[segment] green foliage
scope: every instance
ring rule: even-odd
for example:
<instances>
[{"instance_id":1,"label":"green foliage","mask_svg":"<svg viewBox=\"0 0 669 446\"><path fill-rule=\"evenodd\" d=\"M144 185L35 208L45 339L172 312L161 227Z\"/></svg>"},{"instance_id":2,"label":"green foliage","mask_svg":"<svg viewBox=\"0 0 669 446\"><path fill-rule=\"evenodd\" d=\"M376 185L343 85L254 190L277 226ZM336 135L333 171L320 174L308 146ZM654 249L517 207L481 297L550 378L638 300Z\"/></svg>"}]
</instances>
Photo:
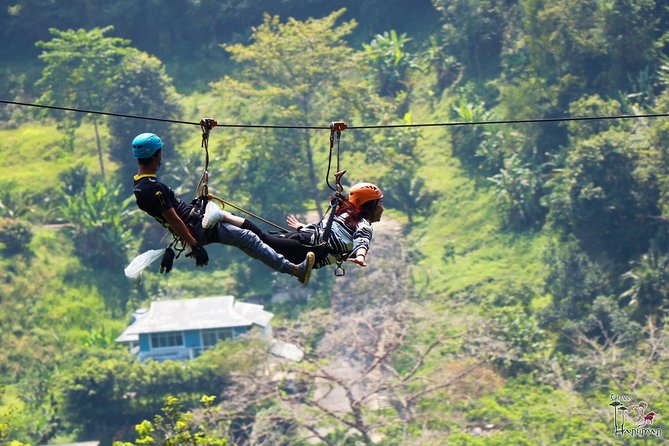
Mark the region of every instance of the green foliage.
<instances>
[{"instance_id":1,"label":"green foliage","mask_svg":"<svg viewBox=\"0 0 669 446\"><path fill-rule=\"evenodd\" d=\"M41 98L44 103L77 104L83 108L98 109L105 99L108 85L115 74L123 53L123 48L127 47L129 41L119 38L104 37L107 33L113 30L111 26L100 29L98 28L88 31L82 29L62 31L55 29L50 29L53 39L47 42L41 41L36 44L43 49L40 59L46 64L42 77L37 85L45 90Z\"/></svg>"},{"instance_id":2,"label":"green foliage","mask_svg":"<svg viewBox=\"0 0 669 446\"><path fill-rule=\"evenodd\" d=\"M413 223L415 215L424 215L429 212L430 208L436 197L436 193L432 192L427 189L425 180L418 175L418 162L411 158L399 155L393 158L393 166L382 178L382 184L385 190L389 191L384 193L384 202L389 206L404 212L407 216L409 224Z\"/></svg>"},{"instance_id":3,"label":"green foliage","mask_svg":"<svg viewBox=\"0 0 669 446\"><path fill-rule=\"evenodd\" d=\"M485 127L473 125L454 126L450 131L452 152L454 156L460 160L464 167L473 172L477 172L483 165L487 161L481 156L479 151L485 140L487 140L490 134ZM464 97L460 97L459 102L452 107L452 114L457 122L469 123L489 120L491 115L485 108L485 104L470 102Z\"/></svg>"},{"instance_id":4,"label":"green foliage","mask_svg":"<svg viewBox=\"0 0 669 446\"><path fill-rule=\"evenodd\" d=\"M465 409L467 422L477 426L494 425L492 435L483 444L501 445L506 444L552 444L565 446L575 444L591 445L600 444L605 427L601 420L594 420L592 416L592 408L575 400L573 393L532 382L509 381L504 389L489 397L484 397ZM472 435L460 436L455 437L461 440L472 439ZM596 425L598 429L591 429L592 424ZM457 444L470 444L465 441Z\"/></svg>"},{"instance_id":5,"label":"green foliage","mask_svg":"<svg viewBox=\"0 0 669 446\"><path fill-rule=\"evenodd\" d=\"M10 219L20 219L25 218L31 213L31 201L30 196L22 195L21 197L16 191L16 184L12 181L0 183L0 217Z\"/></svg>"},{"instance_id":6,"label":"green foliage","mask_svg":"<svg viewBox=\"0 0 669 446\"><path fill-rule=\"evenodd\" d=\"M411 39L405 34L398 35L395 30L376 35L372 41L368 44L363 44L365 54L376 73L376 81L379 93L383 96L392 96L408 88L408 69L415 66L413 56L405 50L405 46Z\"/></svg>"},{"instance_id":7,"label":"green foliage","mask_svg":"<svg viewBox=\"0 0 669 446\"><path fill-rule=\"evenodd\" d=\"M28 247L33 237L32 228L28 222L15 219L0 218L0 243L2 246L2 252L6 255L11 256L29 252Z\"/></svg>"},{"instance_id":8,"label":"green foliage","mask_svg":"<svg viewBox=\"0 0 669 446\"><path fill-rule=\"evenodd\" d=\"M200 401L204 410L202 416L196 418L192 412L183 412L181 401L176 397L167 395L163 409L164 416L156 415L153 422L146 420L135 426L138 436L134 443L124 442L113 442L114 446L156 445L161 446L181 446L192 445L223 446L228 445L227 434L223 423L215 422L215 413L213 403L216 397L203 395Z\"/></svg>"},{"instance_id":9,"label":"green foliage","mask_svg":"<svg viewBox=\"0 0 669 446\"><path fill-rule=\"evenodd\" d=\"M505 346L490 359L502 367L509 376L516 376L520 373L526 373L530 372L547 358L550 348L546 331L541 329L535 317L525 309L520 306L507 306L503 307L493 307L488 310L488 315L492 321L492 325L488 334L494 339L498 340Z\"/></svg>"},{"instance_id":10,"label":"green foliage","mask_svg":"<svg viewBox=\"0 0 669 446\"><path fill-rule=\"evenodd\" d=\"M6 410L0 406L0 445L5 446L30 446L30 443L23 443L19 441L15 440L10 440L12 432L12 416L11 412L3 413ZM0 386L0 401L2 403L5 392L5 387Z\"/></svg>"},{"instance_id":11,"label":"green foliage","mask_svg":"<svg viewBox=\"0 0 669 446\"><path fill-rule=\"evenodd\" d=\"M462 75L462 67L453 56L449 56L446 52L445 45L441 44L437 36L431 35L429 41L429 46L425 53L419 56L419 66L427 65L421 69L424 71L433 72L436 78L435 83L436 94L441 94L445 89L458 81Z\"/></svg>"},{"instance_id":12,"label":"green foliage","mask_svg":"<svg viewBox=\"0 0 669 446\"><path fill-rule=\"evenodd\" d=\"M632 268L623 274L622 278L625 283L626 291L621 294L621 298L629 299L629 304L633 307L639 318L646 315L653 314L663 308L665 299L669 294L669 255L652 245L648 252L642 255L639 260L632 263Z\"/></svg>"},{"instance_id":13,"label":"green foliage","mask_svg":"<svg viewBox=\"0 0 669 446\"><path fill-rule=\"evenodd\" d=\"M220 392L224 383L226 372L214 364L198 361L186 364L176 361L138 363L125 352L105 353L100 357L91 357L75 362L76 367L63 372L59 377L59 388L58 397L60 417L72 428L82 428L84 436L108 435L159 410L161 403L167 395L178 395L181 401L193 405L203 392Z\"/></svg>"},{"instance_id":14,"label":"green foliage","mask_svg":"<svg viewBox=\"0 0 669 446\"><path fill-rule=\"evenodd\" d=\"M38 46L44 49L39 58L47 65L36 85L42 89L41 102L50 105L55 104L93 110L102 110L110 90L114 89L113 79L118 71L123 53L129 42L123 39L104 36L114 28L110 26L102 29L98 28L88 31L82 29L62 31L55 29L49 29L54 38L47 42L37 42ZM84 115L80 114L67 113L55 115L64 134L64 147L71 151L74 144L74 132ZM102 179L106 178L97 124L97 117L93 117Z\"/></svg>"},{"instance_id":15,"label":"green foliage","mask_svg":"<svg viewBox=\"0 0 669 446\"><path fill-rule=\"evenodd\" d=\"M487 179L494 185L498 201L506 210L507 222L512 228L527 228L535 226L542 221L544 211L540 204L541 188L541 181L528 165L523 165L518 156L514 155L505 160L504 166L499 173Z\"/></svg>"},{"instance_id":16,"label":"green foliage","mask_svg":"<svg viewBox=\"0 0 669 446\"><path fill-rule=\"evenodd\" d=\"M427 187L425 179L421 177L419 170L424 160L422 154L415 148L420 135L412 131L397 131L383 139L383 146L377 155L373 149L367 153L367 159L372 160L375 156L379 157L378 161L386 165L387 169L378 181L384 191L384 203L388 206L401 211L407 215L409 224L412 224L416 215L424 215L428 213L432 204L437 197L436 193ZM405 122L410 122L410 113L405 118Z\"/></svg>"},{"instance_id":17,"label":"green foliage","mask_svg":"<svg viewBox=\"0 0 669 446\"><path fill-rule=\"evenodd\" d=\"M126 252L132 236L127 227L127 221L129 214L130 199L120 201L120 187L111 187L102 182L94 184L88 184L82 192L76 195L65 197L65 204L60 207L63 218L72 225L72 238L77 254L85 265L112 270L121 269L127 261Z\"/></svg>"},{"instance_id":18,"label":"green foliage","mask_svg":"<svg viewBox=\"0 0 669 446\"><path fill-rule=\"evenodd\" d=\"M630 142L632 135L616 130L610 130L588 139L578 141L569 152L563 176L565 189L555 189L553 194L566 194L566 196L552 198L557 203L563 203L557 211L566 210L569 227L564 229L571 231L580 242L583 249L594 255L607 254L616 262L625 263L646 250L650 239L655 233L657 224L647 217L657 215L658 187L653 178L642 177L636 172L639 161L639 149Z\"/></svg>"},{"instance_id":19,"label":"green foliage","mask_svg":"<svg viewBox=\"0 0 669 446\"><path fill-rule=\"evenodd\" d=\"M238 104L238 109L255 122L276 124L311 125L344 117L350 122L357 116L372 117L385 106L364 78L364 67L357 64L361 59L345 41L356 25L355 20L336 24L345 11L340 10L320 19L309 19L303 22L293 19L281 24L279 18L266 15L262 24L255 28L249 45L236 44L224 46L235 61L241 64L238 76L225 78L213 85L215 91L225 101ZM236 189L243 190L258 203L260 211L272 218L283 220L286 213L295 211L295 199L290 199L292 210L286 207L286 197L309 197L321 213L324 185L317 180L327 164L318 150L325 147L312 138L313 132L282 131L256 132L246 137L244 152L232 178ZM297 170L293 166L305 166Z\"/></svg>"},{"instance_id":20,"label":"green foliage","mask_svg":"<svg viewBox=\"0 0 669 446\"><path fill-rule=\"evenodd\" d=\"M85 164L79 162L74 166L67 169L58 174L58 178L62 184L61 186L64 196L70 196L83 193L88 182L89 172Z\"/></svg>"},{"instance_id":21,"label":"green foliage","mask_svg":"<svg viewBox=\"0 0 669 446\"><path fill-rule=\"evenodd\" d=\"M446 53L455 56L458 61L463 64L467 76L481 79L494 76L498 70L505 26L505 17L507 8L507 2L496 0L489 0L473 2L466 0L449 1L441 0L432 0L434 7L441 15L442 24L441 37L444 43Z\"/></svg>"},{"instance_id":22,"label":"green foliage","mask_svg":"<svg viewBox=\"0 0 669 446\"><path fill-rule=\"evenodd\" d=\"M614 276L602 266L591 260L588 255L578 248L578 244L573 240L564 240L551 244L546 251L544 261L548 268L548 272L545 281L547 291L554 297L552 306L543 312L544 322L554 327L557 332L566 333L570 324L586 316L589 312L592 304L599 295L613 295L612 287Z\"/></svg>"},{"instance_id":23,"label":"green foliage","mask_svg":"<svg viewBox=\"0 0 669 446\"><path fill-rule=\"evenodd\" d=\"M600 444L606 431L591 393L614 388L656 392L666 387L665 320L652 329L650 318L666 309L668 237L663 227L669 207L669 124L660 119L453 127L450 140L443 129L421 129L421 138L392 131L346 132L343 147L351 178L380 180L389 205L406 213L411 224L406 229L419 316L406 330L425 341L473 320L488 328L489 349L468 360L483 360L519 377L497 391L484 380L469 385L459 400L429 406L428 422L388 431L387 444L428 442L442 427L447 444ZM329 14L318 0L275 2L265 20L257 3L203 0L183 3L179 14L162 4L122 1L82 8L78 2L66 2L54 9L51 0L16 0L0 18L0 30L10 43L0 50L8 55L21 35L24 50L40 35L46 69L37 74L37 60L0 68L0 89L17 98L36 97L33 84L51 92L39 100L163 117L212 111L235 122L318 125L342 118L351 124L394 123L405 106L421 121L498 119L606 115L668 110L666 32L669 14L662 2L648 0L576 1L433 1L438 13L417 2L345 2L349 10L302 21L312 13ZM114 333L123 326L102 304L122 288L118 279L132 227L120 198L129 195L128 171L135 167L127 148L132 135L146 130L146 124L116 118L78 127L77 141L107 140L124 192L97 183L87 175L95 160L84 143L63 148L51 126L35 126L27 113L3 107L0 155L4 162L1 232L33 255L0 258L1 374L4 382L15 382L17 409L12 425L16 438L42 444L55 434L113 433L157 412L167 393L179 394L165 403L162 418L142 423L137 444L216 444L226 438L226 431L212 435L199 430L200 413L182 413L183 407L193 407L202 392L218 393L232 368L252 372L262 351L247 355L247 346L227 343L190 363L130 363L126 355L113 354ZM318 172L325 170L327 139L289 130L226 131L223 144L229 153L221 189L275 219L306 209L305 198L320 204L325 191ZM187 294L234 289L232 275L254 296L274 278L262 271L262 281L247 262L240 267L227 256L220 264L226 271L204 271L195 282L190 272L152 279L151 295ZM178 185L192 183L200 155L180 156L182 136L176 126L155 125L171 152L165 169ZM295 425L272 427L274 408L257 408L254 441L280 442ZM194 96L183 109L167 72L180 84L205 86L212 73L229 76L214 85L210 97ZM406 20L402 3L441 18L441 31L430 36L424 21L410 29L390 25ZM36 226L51 218L58 188L71 197L61 205L74 226L66 232ZM109 22L145 51L162 50L166 63L107 35ZM417 47L426 50L420 59L434 71L428 76L409 69ZM55 20L92 31L46 31ZM521 285L535 289L520 302L489 296L514 296ZM307 306L330 302L326 286L311 296ZM315 355L327 331L306 339ZM431 371L451 367L441 356L428 361ZM62 129L82 116L60 114ZM345 430L334 428L332 442L351 436ZM396 94L393 105L378 95L378 89ZM27 221L33 224L31 236L13 224ZM439 100L430 90L451 89ZM283 22L271 15L278 11L291 18ZM551 225L540 228L547 208ZM292 306L289 316L299 318L300 307ZM471 345L466 337L461 340L463 355ZM58 389L58 404L52 405L52 389Z\"/></svg>"}]
</instances>

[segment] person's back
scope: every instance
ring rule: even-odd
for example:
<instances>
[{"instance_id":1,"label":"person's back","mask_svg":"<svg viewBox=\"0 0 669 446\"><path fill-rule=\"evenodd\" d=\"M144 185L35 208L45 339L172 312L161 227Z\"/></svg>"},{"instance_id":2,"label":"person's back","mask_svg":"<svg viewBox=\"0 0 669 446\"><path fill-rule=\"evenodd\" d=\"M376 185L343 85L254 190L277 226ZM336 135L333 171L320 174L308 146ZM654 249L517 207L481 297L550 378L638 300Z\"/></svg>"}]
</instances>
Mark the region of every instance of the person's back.
<instances>
[{"instance_id":1,"label":"person's back","mask_svg":"<svg viewBox=\"0 0 669 446\"><path fill-rule=\"evenodd\" d=\"M138 207L158 221L161 225L170 228L162 213L169 208L174 208L177 214L187 225L192 226L197 223L191 213L193 207L177 197L173 190L162 182L158 181L156 175L152 174L134 176L134 193Z\"/></svg>"}]
</instances>

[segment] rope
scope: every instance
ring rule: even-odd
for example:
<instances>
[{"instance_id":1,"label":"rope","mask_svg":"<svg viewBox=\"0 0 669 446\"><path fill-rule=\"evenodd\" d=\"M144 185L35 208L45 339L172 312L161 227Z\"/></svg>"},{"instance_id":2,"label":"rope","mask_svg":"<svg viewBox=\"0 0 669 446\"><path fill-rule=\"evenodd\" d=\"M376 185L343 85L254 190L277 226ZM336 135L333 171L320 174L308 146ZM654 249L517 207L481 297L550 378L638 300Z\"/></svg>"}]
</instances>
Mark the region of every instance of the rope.
<instances>
[{"instance_id":1,"label":"rope","mask_svg":"<svg viewBox=\"0 0 669 446\"><path fill-rule=\"evenodd\" d=\"M208 194L208 198L218 201L224 205L227 205L244 213L265 223L285 233L291 232L289 230L272 222L261 217L251 212L233 204L226 200L216 196L212 194Z\"/></svg>"},{"instance_id":2,"label":"rope","mask_svg":"<svg viewBox=\"0 0 669 446\"><path fill-rule=\"evenodd\" d=\"M402 124L350 126L347 128L351 130L397 128L428 127L461 126L484 125L495 125L560 122L599 120L615 120L669 117L669 113L652 113L650 114L625 115L591 116L518 119L481 121L464 121L433 123ZM0 99L0 103L14 105L84 113L161 122L199 126L201 122L167 119L147 116L124 114L55 106L4 100ZM331 126L264 125L258 124L218 124L218 127L239 128L297 129L312 130L328 130Z\"/></svg>"}]
</instances>

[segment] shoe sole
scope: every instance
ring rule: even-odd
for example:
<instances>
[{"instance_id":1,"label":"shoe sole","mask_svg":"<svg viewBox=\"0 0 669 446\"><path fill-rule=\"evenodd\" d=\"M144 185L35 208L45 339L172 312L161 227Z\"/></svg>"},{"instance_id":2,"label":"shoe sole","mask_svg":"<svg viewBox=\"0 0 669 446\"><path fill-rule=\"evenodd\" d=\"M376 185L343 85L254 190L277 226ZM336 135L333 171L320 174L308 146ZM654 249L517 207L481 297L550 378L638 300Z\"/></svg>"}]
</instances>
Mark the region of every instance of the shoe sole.
<instances>
[{"instance_id":1,"label":"shoe sole","mask_svg":"<svg viewBox=\"0 0 669 446\"><path fill-rule=\"evenodd\" d=\"M209 205L205 211L202 221L202 228L207 229L214 226L215 222L214 224L210 224L210 220L212 216L212 212L209 212Z\"/></svg>"},{"instance_id":2,"label":"shoe sole","mask_svg":"<svg viewBox=\"0 0 669 446\"><path fill-rule=\"evenodd\" d=\"M309 282L310 276L313 266L315 262L315 255L312 251L307 254L307 260L306 271L304 277L299 281L305 285Z\"/></svg>"}]
</instances>

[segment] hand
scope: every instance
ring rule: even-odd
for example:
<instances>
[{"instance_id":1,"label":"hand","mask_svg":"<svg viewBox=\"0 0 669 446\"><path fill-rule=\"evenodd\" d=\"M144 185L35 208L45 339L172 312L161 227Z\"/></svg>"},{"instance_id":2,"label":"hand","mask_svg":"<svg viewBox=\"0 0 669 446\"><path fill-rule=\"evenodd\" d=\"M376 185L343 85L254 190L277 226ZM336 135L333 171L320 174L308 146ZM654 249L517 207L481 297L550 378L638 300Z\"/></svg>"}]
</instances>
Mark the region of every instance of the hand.
<instances>
[{"instance_id":1,"label":"hand","mask_svg":"<svg viewBox=\"0 0 669 446\"><path fill-rule=\"evenodd\" d=\"M198 245L192 246L192 252L187 255L189 257L194 257L196 262L196 267L202 267L208 264L209 259L206 251L202 245L196 244Z\"/></svg>"},{"instance_id":2,"label":"hand","mask_svg":"<svg viewBox=\"0 0 669 446\"><path fill-rule=\"evenodd\" d=\"M354 258L347 259L351 262L363 267L367 267L367 263L365 261L365 256L363 255L359 255Z\"/></svg>"},{"instance_id":3,"label":"hand","mask_svg":"<svg viewBox=\"0 0 669 446\"><path fill-rule=\"evenodd\" d=\"M160 273L164 273L166 274L170 272L172 268L175 255L174 251L170 248L167 248L164 253L161 260L160 267Z\"/></svg>"},{"instance_id":4,"label":"hand","mask_svg":"<svg viewBox=\"0 0 669 446\"><path fill-rule=\"evenodd\" d=\"M305 225L299 221L297 219L293 214L289 214L287 217L286 221L289 227L291 227L297 230L298 230Z\"/></svg>"}]
</instances>

